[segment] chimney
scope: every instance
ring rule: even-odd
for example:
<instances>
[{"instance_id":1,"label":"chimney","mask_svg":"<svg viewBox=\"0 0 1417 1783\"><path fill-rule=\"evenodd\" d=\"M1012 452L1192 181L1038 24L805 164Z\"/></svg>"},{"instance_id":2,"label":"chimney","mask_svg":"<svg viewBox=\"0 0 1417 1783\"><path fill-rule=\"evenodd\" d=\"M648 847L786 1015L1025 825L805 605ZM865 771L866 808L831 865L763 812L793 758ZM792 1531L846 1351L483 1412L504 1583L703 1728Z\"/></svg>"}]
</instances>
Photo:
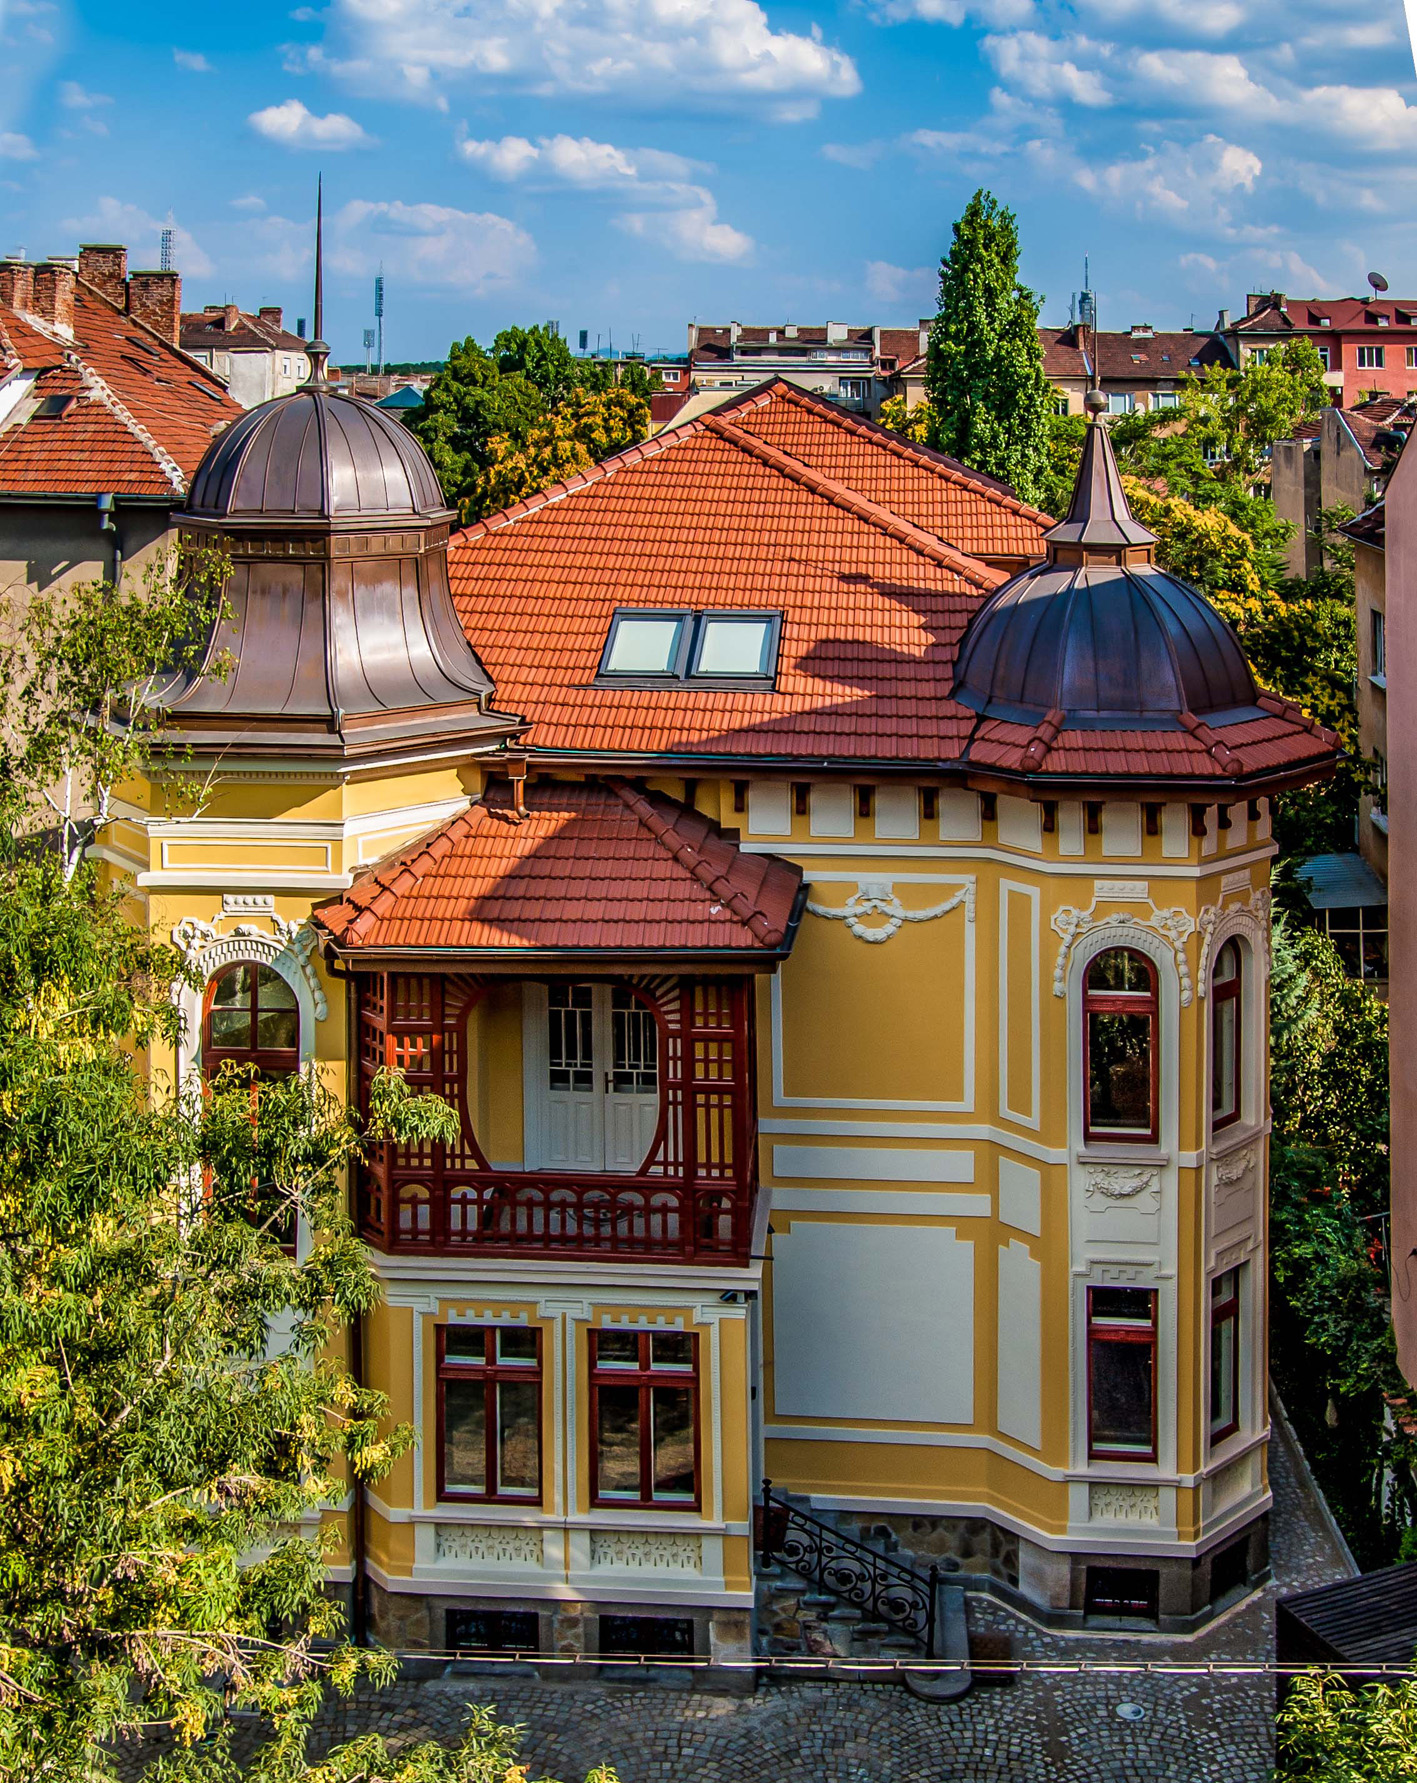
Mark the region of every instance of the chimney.
<instances>
[{"instance_id":1,"label":"chimney","mask_svg":"<svg viewBox=\"0 0 1417 1783\"><path fill-rule=\"evenodd\" d=\"M181 276L177 272L141 271L130 274L127 289L127 313L176 346L180 344Z\"/></svg>"},{"instance_id":2,"label":"chimney","mask_svg":"<svg viewBox=\"0 0 1417 1783\"><path fill-rule=\"evenodd\" d=\"M691 355L698 345L698 325L692 321L687 327L688 345L688 350Z\"/></svg>"},{"instance_id":3,"label":"chimney","mask_svg":"<svg viewBox=\"0 0 1417 1783\"><path fill-rule=\"evenodd\" d=\"M921 355L927 354L929 345L930 325L922 320L918 332L918 350Z\"/></svg>"},{"instance_id":4,"label":"chimney","mask_svg":"<svg viewBox=\"0 0 1417 1783\"><path fill-rule=\"evenodd\" d=\"M78 259L78 277L89 286L97 290L111 303L121 310L125 307L127 271L127 250L125 246L114 244L81 244Z\"/></svg>"},{"instance_id":5,"label":"chimney","mask_svg":"<svg viewBox=\"0 0 1417 1783\"><path fill-rule=\"evenodd\" d=\"M1247 316L1261 311L1269 305L1272 293L1267 292L1249 292L1246 299L1247 306L1246 311Z\"/></svg>"},{"instance_id":6,"label":"chimney","mask_svg":"<svg viewBox=\"0 0 1417 1783\"><path fill-rule=\"evenodd\" d=\"M845 343L848 336L848 327L844 324L828 321L826 325L826 341L828 345Z\"/></svg>"},{"instance_id":7,"label":"chimney","mask_svg":"<svg viewBox=\"0 0 1417 1783\"><path fill-rule=\"evenodd\" d=\"M33 311L34 267L20 260L9 259L0 263L0 303L21 311Z\"/></svg>"},{"instance_id":8,"label":"chimney","mask_svg":"<svg viewBox=\"0 0 1417 1783\"><path fill-rule=\"evenodd\" d=\"M1223 332L1229 329L1231 325L1231 311L1227 308L1222 308L1218 314L1216 332Z\"/></svg>"},{"instance_id":9,"label":"chimney","mask_svg":"<svg viewBox=\"0 0 1417 1783\"><path fill-rule=\"evenodd\" d=\"M33 313L60 331L72 335L76 276L73 266L59 261L48 261L34 267L34 294Z\"/></svg>"},{"instance_id":10,"label":"chimney","mask_svg":"<svg viewBox=\"0 0 1417 1783\"><path fill-rule=\"evenodd\" d=\"M223 305L223 329L227 332L234 332L239 328L241 317L238 304L229 302Z\"/></svg>"},{"instance_id":11,"label":"chimney","mask_svg":"<svg viewBox=\"0 0 1417 1783\"><path fill-rule=\"evenodd\" d=\"M730 344L735 346L738 341L740 336L740 324L736 321L730 321Z\"/></svg>"},{"instance_id":12,"label":"chimney","mask_svg":"<svg viewBox=\"0 0 1417 1783\"><path fill-rule=\"evenodd\" d=\"M283 306L261 306L258 312L259 320L277 330L283 330Z\"/></svg>"}]
</instances>

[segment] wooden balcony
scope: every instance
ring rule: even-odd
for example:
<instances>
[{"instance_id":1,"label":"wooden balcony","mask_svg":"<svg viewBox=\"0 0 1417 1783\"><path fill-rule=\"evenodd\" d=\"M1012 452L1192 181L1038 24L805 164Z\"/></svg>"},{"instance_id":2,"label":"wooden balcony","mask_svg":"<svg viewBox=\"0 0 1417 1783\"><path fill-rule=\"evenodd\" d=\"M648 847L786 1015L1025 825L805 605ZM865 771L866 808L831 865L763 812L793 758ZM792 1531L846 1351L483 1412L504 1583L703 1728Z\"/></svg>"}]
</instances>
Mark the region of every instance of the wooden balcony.
<instances>
[{"instance_id":1,"label":"wooden balcony","mask_svg":"<svg viewBox=\"0 0 1417 1783\"><path fill-rule=\"evenodd\" d=\"M621 995L628 988L657 1038L658 1115L650 1092L645 1131L654 1130L636 1170L491 1166L469 1112L468 1063L478 1070L475 1014L492 981L468 976L388 973L355 974L355 1012L360 1036L356 1093L366 1107L368 1084L381 1065L400 1069L413 1089L436 1091L461 1111L463 1132L456 1145L374 1146L356 1179L356 1218L365 1242L387 1253L477 1257L551 1256L588 1260L661 1260L741 1266L749 1260L756 1189L756 1134L752 1089L751 987L747 979L648 978L615 980Z\"/></svg>"}]
</instances>

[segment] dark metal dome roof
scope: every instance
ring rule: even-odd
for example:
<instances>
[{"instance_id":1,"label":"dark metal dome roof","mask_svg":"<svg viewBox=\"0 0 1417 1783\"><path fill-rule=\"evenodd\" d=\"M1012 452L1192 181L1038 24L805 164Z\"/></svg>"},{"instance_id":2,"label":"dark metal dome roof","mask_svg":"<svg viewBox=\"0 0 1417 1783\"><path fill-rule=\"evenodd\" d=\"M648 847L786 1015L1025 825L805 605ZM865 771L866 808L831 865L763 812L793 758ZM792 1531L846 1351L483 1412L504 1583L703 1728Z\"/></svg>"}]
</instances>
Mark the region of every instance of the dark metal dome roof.
<instances>
[{"instance_id":1,"label":"dark metal dome roof","mask_svg":"<svg viewBox=\"0 0 1417 1783\"><path fill-rule=\"evenodd\" d=\"M430 462L415 438L393 416L355 397L305 387L250 410L213 442L193 477L185 512L203 519L222 519L236 524L294 520L367 522L447 519L450 514Z\"/></svg>"},{"instance_id":2,"label":"dark metal dome roof","mask_svg":"<svg viewBox=\"0 0 1417 1783\"><path fill-rule=\"evenodd\" d=\"M1238 638L1202 594L1153 564L1154 537L1130 515L1104 424L1092 421L1068 517L1048 533L1048 557L998 588L970 622L960 647L954 697L985 716L1035 723L1050 715L1069 728L1157 728L1177 723L1183 713L1215 720L1256 716L1257 688Z\"/></svg>"}]
</instances>

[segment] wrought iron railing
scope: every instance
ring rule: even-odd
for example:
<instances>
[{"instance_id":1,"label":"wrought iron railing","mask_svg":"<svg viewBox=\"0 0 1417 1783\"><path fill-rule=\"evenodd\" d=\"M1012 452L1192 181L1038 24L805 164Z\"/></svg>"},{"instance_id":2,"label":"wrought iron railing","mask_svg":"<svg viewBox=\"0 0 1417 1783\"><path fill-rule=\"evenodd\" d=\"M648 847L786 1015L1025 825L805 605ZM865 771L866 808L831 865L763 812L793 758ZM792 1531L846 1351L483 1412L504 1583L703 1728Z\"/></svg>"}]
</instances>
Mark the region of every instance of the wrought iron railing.
<instances>
[{"instance_id":1,"label":"wrought iron railing","mask_svg":"<svg viewBox=\"0 0 1417 1783\"><path fill-rule=\"evenodd\" d=\"M831 1594L864 1611L868 1618L892 1625L923 1644L927 1658L935 1658L939 1575L934 1565L925 1575L849 1536L805 1512L771 1490L771 1480L763 1480L758 1546L764 1563L776 1561Z\"/></svg>"}]
</instances>

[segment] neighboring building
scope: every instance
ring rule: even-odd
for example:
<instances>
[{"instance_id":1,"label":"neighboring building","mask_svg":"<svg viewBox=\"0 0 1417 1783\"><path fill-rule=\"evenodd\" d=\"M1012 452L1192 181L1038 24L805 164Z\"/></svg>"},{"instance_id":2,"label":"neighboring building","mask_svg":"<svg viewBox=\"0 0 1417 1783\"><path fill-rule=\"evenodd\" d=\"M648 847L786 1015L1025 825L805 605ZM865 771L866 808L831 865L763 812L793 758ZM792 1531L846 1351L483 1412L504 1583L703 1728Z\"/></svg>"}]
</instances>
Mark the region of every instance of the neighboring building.
<instances>
[{"instance_id":1,"label":"neighboring building","mask_svg":"<svg viewBox=\"0 0 1417 1783\"><path fill-rule=\"evenodd\" d=\"M1280 292L1249 293L1246 315L1231 325L1228 311L1222 311L1219 326L1241 366L1297 337L1306 336L1314 342L1326 368L1326 380L1338 405L1351 409L1373 394L1405 398L1417 395L1417 301L1373 295L1368 298L1297 299Z\"/></svg>"},{"instance_id":2,"label":"neighboring building","mask_svg":"<svg viewBox=\"0 0 1417 1783\"><path fill-rule=\"evenodd\" d=\"M894 393L899 372L925 352L929 321L910 329L841 324L760 326L732 323L725 327L691 324L688 331L690 383L695 391L741 391L774 377L835 402L851 412L878 419L882 403Z\"/></svg>"},{"instance_id":3,"label":"neighboring building","mask_svg":"<svg viewBox=\"0 0 1417 1783\"><path fill-rule=\"evenodd\" d=\"M1126 332L1097 331L1075 323L1065 328L1039 328L1045 374L1057 393L1059 412L1080 415L1094 376L1107 400L1107 413L1114 416L1139 410L1178 408L1182 386L1187 376L1200 377L1212 363L1230 367L1234 362L1222 337L1189 329L1160 333L1148 325L1134 325Z\"/></svg>"},{"instance_id":4,"label":"neighboring building","mask_svg":"<svg viewBox=\"0 0 1417 1783\"><path fill-rule=\"evenodd\" d=\"M1271 494L1277 514L1292 525L1295 530L1285 549L1289 573L1305 578L1320 568L1321 550L1317 529L1321 513L1342 506L1357 516L1367 508L1411 422L1413 411L1405 404L1386 399L1349 410L1334 407L1296 429L1294 437L1274 442L1271 455Z\"/></svg>"},{"instance_id":5,"label":"neighboring building","mask_svg":"<svg viewBox=\"0 0 1417 1783\"><path fill-rule=\"evenodd\" d=\"M208 305L201 311L182 314L180 345L224 380L234 399L246 408L294 391L309 377L308 342L284 328L281 306L262 307L255 313L242 312L235 303Z\"/></svg>"},{"instance_id":6,"label":"neighboring building","mask_svg":"<svg viewBox=\"0 0 1417 1783\"><path fill-rule=\"evenodd\" d=\"M362 1370L420 1442L363 1501L361 1550L346 1531L336 1561L377 1638L401 1649L480 1646L742 1657L792 1635L756 1573L753 1515L763 1477L832 1520L1055 1622L1194 1627L1267 1569L1265 1234L1270 798L1332 768L1332 739L1255 685L1236 641L1202 597L1154 567L1151 536L1129 516L1104 428L1091 427L1069 516L1055 527L996 485L778 380L457 533L417 442L372 406L312 387L245 415L208 453L179 524L233 551L232 674L178 692L172 722L216 775L199 836L133 803L105 846L200 976L173 1077L233 1055L273 1071L310 1060L357 1101L384 1063L450 1098L464 1120L456 1145L374 1149L354 1182L354 1211L385 1291L361 1327Z\"/></svg>"},{"instance_id":7,"label":"neighboring building","mask_svg":"<svg viewBox=\"0 0 1417 1783\"><path fill-rule=\"evenodd\" d=\"M179 349L180 277L174 272L128 271L126 249L108 244L83 246L76 261L0 262L0 590L41 589L113 575L120 567L139 568L172 540L171 510L216 434L242 412L217 378Z\"/></svg>"}]
</instances>

